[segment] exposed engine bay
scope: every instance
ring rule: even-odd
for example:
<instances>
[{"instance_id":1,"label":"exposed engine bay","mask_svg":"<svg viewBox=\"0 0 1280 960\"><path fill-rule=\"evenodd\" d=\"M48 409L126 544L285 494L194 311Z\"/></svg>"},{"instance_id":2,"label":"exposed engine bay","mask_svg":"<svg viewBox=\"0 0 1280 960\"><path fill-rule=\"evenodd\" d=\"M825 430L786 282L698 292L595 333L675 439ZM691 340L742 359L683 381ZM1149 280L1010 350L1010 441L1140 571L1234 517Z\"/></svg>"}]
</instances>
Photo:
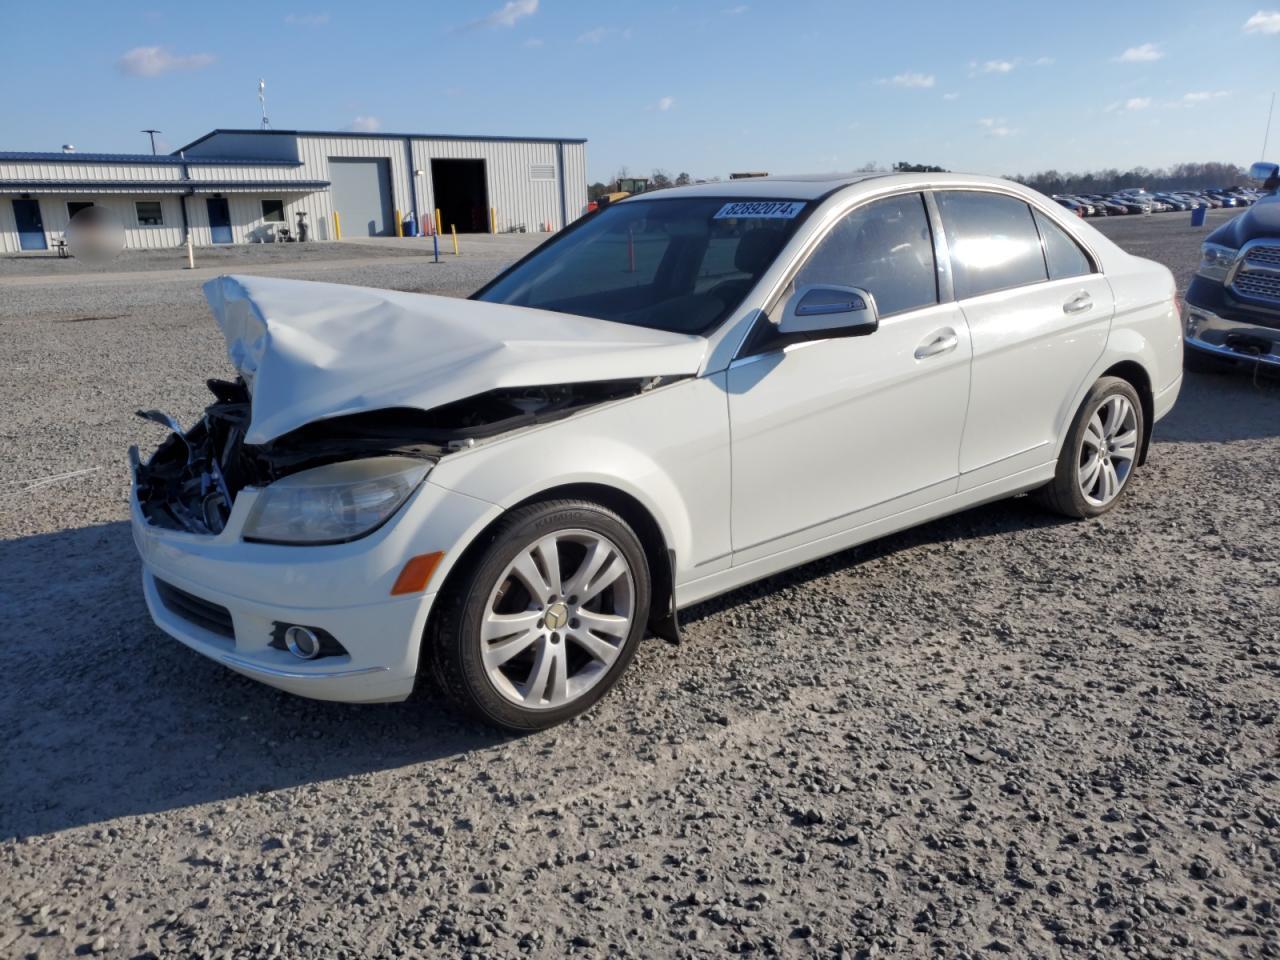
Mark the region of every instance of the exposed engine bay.
<instances>
[{"instance_id":1,"label":"exposed engine bay","mask_svg":"<svg viewBox=\"0 0 1280 960\"><path fill-rule=\"evenodd\" d=\"M287 475L331 463L393 454L420 458L432 462L488 438L569 415L588 407L642 393L681 377L649 378L497 389L427 410L401 406L317 420L263 444L245 443L251 417L251 396L243 379L207 381L215 399L189 431L160 411L138 411L138 416L169 428L170 434L146 463L142 462L136 446L129 451L140 508L154 526L213 536L224 530L237 494L247 486L263 487Z\"/></svg>"}]
</instances>

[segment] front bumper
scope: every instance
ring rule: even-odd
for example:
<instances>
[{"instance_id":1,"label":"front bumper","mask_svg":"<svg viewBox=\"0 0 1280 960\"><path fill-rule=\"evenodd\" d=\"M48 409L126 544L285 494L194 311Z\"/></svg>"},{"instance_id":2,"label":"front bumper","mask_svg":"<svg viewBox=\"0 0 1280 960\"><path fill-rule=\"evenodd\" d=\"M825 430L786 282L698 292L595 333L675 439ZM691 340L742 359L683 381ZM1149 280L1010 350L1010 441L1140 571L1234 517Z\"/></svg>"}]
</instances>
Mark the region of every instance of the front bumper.
<instances>
[{"instance_id":1,"label":"front bumper","mask_svg":"<svg viewBox=\"0 0 1280 960\"><path fill-rule=\"evenodd\" d=\"M405 562L412 556L443 549L448 559L495 508L490 504L424 482L392 520L370 536L349 543L320 546L283 546L243 542L240 531L257 492L248 487L239 494L225 531L212 537L154 527L146 521L134 492L131 496L132 535L142 560L144 596L155 625L189 647L246 676L296 694L323 700L374 702L402 700L413 691L418 667L420 642L436 592L448 571L442 564L423 594L395 597L389 591ZM327 631L345 648L346 654L304 660L270 644L278 624L298 624ZM172 600L173 591L162 591L157 580L223 612L230 624L223 629Z\"/></svg>"},{"instance_id":2,"label":"front bumper","mask_svg":"<svg viewBox=\"0 0 1280 960\"><path fill-rule=\"evenodd\" d=\"M1228 360L1242 361L1280 368L1280 314L1269 310L1251 309L1230 297L1222 285L1197 277L1192 283L1185 300L1184 323L1184 344L1188 348Z\"/></svg>"}]
</instances>

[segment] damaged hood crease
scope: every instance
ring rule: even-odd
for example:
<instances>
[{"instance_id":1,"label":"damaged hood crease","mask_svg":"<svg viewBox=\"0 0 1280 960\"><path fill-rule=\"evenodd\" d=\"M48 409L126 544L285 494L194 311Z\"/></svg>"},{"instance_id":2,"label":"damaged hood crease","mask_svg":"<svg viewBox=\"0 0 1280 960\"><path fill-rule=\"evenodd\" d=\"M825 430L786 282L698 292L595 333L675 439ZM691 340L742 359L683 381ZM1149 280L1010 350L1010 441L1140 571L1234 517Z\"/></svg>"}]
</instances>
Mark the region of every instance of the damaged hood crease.
<instances>
[{"instance_id":1,"label":"damaged hood crease","mask_svg":"<svg viewBox=\"0 0 1280 960\"><path fill-rule=\"evenodd\" d=\"M428 410L497 389L548 386L664 376L692 375L698 371L708 346L705 338L523 307L343 285L256 277L219 277L203 287L226 343L229 358L249 389L251 411L244 441L263 445L315 421L390 408Z\"/></svg>"}]
</instances>

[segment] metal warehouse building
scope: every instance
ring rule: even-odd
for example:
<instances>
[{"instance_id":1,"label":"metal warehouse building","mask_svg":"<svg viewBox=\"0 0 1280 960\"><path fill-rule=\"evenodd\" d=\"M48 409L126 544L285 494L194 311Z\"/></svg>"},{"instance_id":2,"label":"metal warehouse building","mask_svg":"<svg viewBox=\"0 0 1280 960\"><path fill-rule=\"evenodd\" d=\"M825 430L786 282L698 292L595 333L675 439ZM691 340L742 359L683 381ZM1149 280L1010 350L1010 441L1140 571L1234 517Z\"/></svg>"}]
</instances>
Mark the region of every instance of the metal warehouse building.
<instances>
[{"instance_id":1,"label":"metal warehouse building","mask_svg":"<svg viewBox=\"0 0 1280 960\"><path fill-rule=\"evenodd\" d=\"M270 242L285 228L296 233L299 213L303 213L312 240L397 235L409 220L426 233L438 222L445 233L557 230L586 212L585 139L261 130L215 130L169 155L0 152L0 251L45 250L58 243L71 217L86 204L110 207L124 224L128 248L172 247L185 243L188 228L194 245Z\"/></svg>"}]
</instances>

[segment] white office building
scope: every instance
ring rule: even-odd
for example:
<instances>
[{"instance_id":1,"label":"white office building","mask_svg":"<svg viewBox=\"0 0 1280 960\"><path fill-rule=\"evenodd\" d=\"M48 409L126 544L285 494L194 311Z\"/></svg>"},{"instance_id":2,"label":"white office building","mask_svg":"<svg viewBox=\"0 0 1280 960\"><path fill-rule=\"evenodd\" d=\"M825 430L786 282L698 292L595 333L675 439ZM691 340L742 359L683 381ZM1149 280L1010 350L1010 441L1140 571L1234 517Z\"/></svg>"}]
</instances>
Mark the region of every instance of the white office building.
<instances>
[{"instance_id":1,"label":"white office building","mask_svg":"<svg viewBox=\"0 0 1280 960\"><path fill-rule=\"evenodd\" d=\"M185 243L188 230L195 245L266 242L296 235L305 222L310 241L431 232L437 223L446 235L454 228L460 233L558 230L587 211L585 139L263 130L215 130L169 155L0 152L0 252L49 250L59 243L71 217L86 204L113 209L125 226L127 248L175 247Z\"/></svg>"}]
</instances>

